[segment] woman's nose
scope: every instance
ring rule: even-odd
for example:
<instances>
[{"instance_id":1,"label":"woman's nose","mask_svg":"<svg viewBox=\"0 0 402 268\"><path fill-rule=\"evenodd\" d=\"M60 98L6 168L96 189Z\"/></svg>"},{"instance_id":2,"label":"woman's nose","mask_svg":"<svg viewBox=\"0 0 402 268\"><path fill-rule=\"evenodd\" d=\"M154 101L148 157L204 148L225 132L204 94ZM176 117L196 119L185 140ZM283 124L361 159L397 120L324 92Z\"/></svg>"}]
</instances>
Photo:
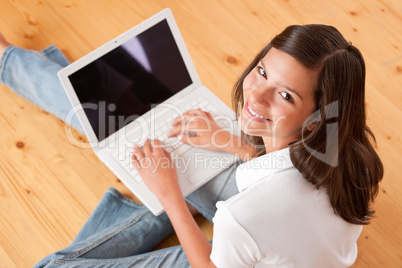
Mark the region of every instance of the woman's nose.
<instances>
[{"instance_id":1,"label":"woman's nose","mask_svg":"<svg viewBox=\"0 0 402 268\"><path fill-rule=\"evenodd\" d=\"M265 86L266 87L258 87L258 86L249 92L250 100L253 104L253 105L265 108L269 106L272 100L272 90Z\"/></svg>"}]
</instances>

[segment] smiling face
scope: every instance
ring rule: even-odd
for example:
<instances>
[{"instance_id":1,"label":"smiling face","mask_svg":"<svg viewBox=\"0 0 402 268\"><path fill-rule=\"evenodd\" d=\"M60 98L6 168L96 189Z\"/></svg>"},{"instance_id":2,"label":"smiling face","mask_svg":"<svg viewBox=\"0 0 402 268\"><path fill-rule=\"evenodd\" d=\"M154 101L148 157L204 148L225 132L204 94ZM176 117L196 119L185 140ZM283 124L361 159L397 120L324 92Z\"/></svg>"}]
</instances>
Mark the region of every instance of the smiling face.
<instances>
[{"instance_id":1,"label":"smiling face","mask_svg":"<svg viewBox=\"0 0 402 268\"><path fill-rule=\"evenodd\" d=\"M282 149L288 147L288 144L301 138L301 133L303 124L313 111L315 106L313 99L313 92L317 79L317 72L307 68L290 55L278 49L271 48L266 55L250 73L246 77L243 82L243 91L244 105L239 118L241 129L247 134L253 136L261 136L264 141L267 152Z\"/></svg>"}]
</instances>

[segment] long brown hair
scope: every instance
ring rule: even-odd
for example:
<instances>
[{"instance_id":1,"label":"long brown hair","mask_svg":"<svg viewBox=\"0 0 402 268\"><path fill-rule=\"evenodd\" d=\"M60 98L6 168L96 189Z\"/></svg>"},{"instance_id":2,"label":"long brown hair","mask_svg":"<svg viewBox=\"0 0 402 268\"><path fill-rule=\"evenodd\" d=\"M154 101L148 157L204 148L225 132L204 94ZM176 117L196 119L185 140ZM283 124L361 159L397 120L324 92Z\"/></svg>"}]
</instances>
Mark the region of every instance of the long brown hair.
<instances>
[{"instance_id":1,"label":"long brown hair","mask_svg":"<svg viewBox=\"0 0 402 268\"><path fill-rule=\"evenodd\" d=\"M292 56L309 69L318 71L318 78L314 92L315 111L305 124L315 123L315 127L310 131L304 130L302 138L290 144L290 156L294 165L308 181L318 188L325 187L329 195L330 201L335 213L339 215L348 222L355 224L368 224L374 213L370 206L378 193L379 183L383 176L383 166L371 143L375 141L375 137L366 124L365 99L365 65L362 55L359 50L346 40L337 29L331 26L313 24L301 26L295 25L288 27L259 52L255 58L238 79L232 93L232 103L238 115L243 106L243 80L272 47L280 50ZM264 154L265 150L261 137L254 137L241 133L248 143L256 148L256 156Z\"/></svg>"}]
</instances>

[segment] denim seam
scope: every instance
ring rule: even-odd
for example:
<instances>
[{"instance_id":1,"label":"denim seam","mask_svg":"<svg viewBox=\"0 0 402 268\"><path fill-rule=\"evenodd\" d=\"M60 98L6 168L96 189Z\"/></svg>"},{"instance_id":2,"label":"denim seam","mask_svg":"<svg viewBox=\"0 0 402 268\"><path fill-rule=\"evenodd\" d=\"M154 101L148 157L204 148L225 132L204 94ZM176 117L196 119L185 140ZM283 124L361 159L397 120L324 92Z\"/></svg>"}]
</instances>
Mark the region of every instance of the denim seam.
<instances>
[{"instance_id":1,"label":"denim seam","mask_svg":"<svg viewBox=\"0 0 402 268\"><path fill-rule=\"evenodd\" d=\"M17 47L13 46L8 46L10 47L7 47L3 54L1 58L0 67L0 83L1 83L5 84L5 81L3 79L3 75L6 64L6 60L7 61L12 50L13 50Z\"/></svg>"},{"instance_id":2,"label":"denim seam","mask_svg":"<svg viewBox=\"0 0 402 268\"><path fill-rule=\"evenodd\" d=\"M49 55L54 52L58 52L58 50L61 54L61 52L58 48L58 47L54 45L51 45L42 50L37 52L38 53L42 56L46 57L47 59ZM53 61L54 62L63 67L59 62Z\"/></svg>"},{"instance_id":3,"label":"denim seam","mask_svg":"<svg viewBox=\"0 0 402 268\"><path fill-rule=\"evenodd\" d=\"M45 56L49 54L55 50L57 50L57 48L55 45L51 45L49 46L44 49L38 52L41 54Z\"/></svg>"},{"instance_id":4,"label":"denim seam","mask_svg":"<svg viewBox=\"0 0 402 268\"><path fill-rule=\"evenodd\" d=\"M80 259L73 260L75 265L76 264L83 264L92 265L107 264L116 263L114 264L123 263L128 263L137 260L145 259L155 257L164 256L177 250L176 246L175 248L163 250L163 252L156 252L152 254L141 255L135 256L126 257L114 260L94 261L89 260L91 259L83 260L78 260ZM68 258L62 258L64 259L56 260L50 260L49 263L57 264L59 265L68 264L69 261L72 261Z\"/></svg>"},{"instance_id":5,"label":"denim seam","mask_svg":"<svg viewBox=\"0 0 402 268\"><path fill-rule=\"evenodd\" d=\"M119 229L105 237L101 239L96 241L90 245L82 249L75 253L64 257L63 259L67 259L65 260L71 259L75 259L100 245L106 241L110 239L122 231L128 228L137 222L146 214L149 212L147 211L145 211L139 215L135 218L131 220L128 224Z\"/></svg>"},{"instance_id":6,"label":"denim seam","mask_svg":"<svg viewBox=\"0 0 402 268\"><path fill-rule=\"evenodd\" d=\"M0 83L6 84L3 78L5 66L6 66L6 63L9 58L12 51L18 48L14 46L10 46L8 47L7 47L1 59L0 66ZM22 92L20 92L19 95L29 102L32 103L34 103L34 101L29 95L25 94ZM39 107L42 109L47 112L48 112L47 109ZM39 53L38 51L37 53Z\"/></svg>"},{"instance_id":7,"label":"denim seam","mask_svg":"<svg viewBox=\"0 0 402 268\"><path fill-rule=\"evenodd\" d=\"M119 192L115 189L111 187L107 190L108 195L109 194L111 194L118 198L121 201L128 205L138 208L142 208L146 207L144 205L137 202L126 197Z\"/></svg>"}]
</instances>

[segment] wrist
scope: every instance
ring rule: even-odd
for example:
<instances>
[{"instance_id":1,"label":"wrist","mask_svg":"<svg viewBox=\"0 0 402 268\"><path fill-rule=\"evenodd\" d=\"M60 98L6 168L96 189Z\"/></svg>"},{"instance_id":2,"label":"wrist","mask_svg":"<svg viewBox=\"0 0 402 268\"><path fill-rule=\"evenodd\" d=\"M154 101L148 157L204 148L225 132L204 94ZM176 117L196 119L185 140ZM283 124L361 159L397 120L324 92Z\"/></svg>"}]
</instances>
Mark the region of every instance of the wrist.
<instances>
[{"instance_id":1,"label":"wrist","mask_svg":"<svg viewBox=\"0 0 402 268\"><path fill-rule=\"evenodd\" d=\"M213 148L218 151L231 153L233 149L234 143L234 139L237 138L227 131L220 129L212 136Z\"/></svg>"},{"instance_id":2,"label":"wrist","mask_svg":"<svg viewBox=\"0 0 402 268\"><path fill-rule=\"evenodd\" d=\"M166 211L166 207L179 203L182 201L184 201L184 197L181 191L181 190L179 186L177 190L176 188L168 191L165 191L156 196L159 201L165 209Z\"/></svg>"}]
</instances>

